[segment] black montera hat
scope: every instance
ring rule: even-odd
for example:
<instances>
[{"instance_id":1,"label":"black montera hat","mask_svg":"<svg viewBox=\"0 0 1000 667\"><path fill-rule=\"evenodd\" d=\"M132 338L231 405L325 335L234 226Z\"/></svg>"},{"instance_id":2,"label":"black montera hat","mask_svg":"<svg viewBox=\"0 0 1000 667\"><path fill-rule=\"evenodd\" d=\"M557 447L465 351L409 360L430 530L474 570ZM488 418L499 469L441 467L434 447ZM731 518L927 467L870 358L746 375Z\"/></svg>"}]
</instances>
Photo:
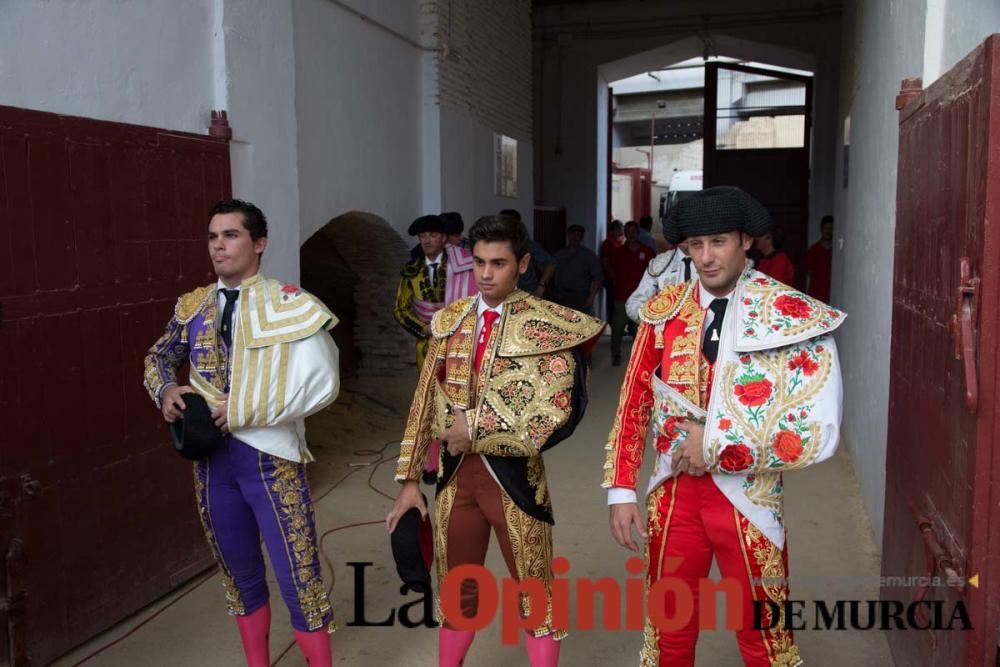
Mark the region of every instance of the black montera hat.
<instances>
[{"instance_id":1,"label":"black montera hat","mask_svg":"<svg viewBox=\"0 0 1000 667\"><path fill-rule=\"evenodd\" d=\"M445 233L446 227L444 220L439 215L426 215L418 218L409 226L408 235L415 236L425 232L432 232Z\"/></svg>"},{"instance_id":2,"label":"black montera hat","mask_svg":"<svg viewBox=\"0 0 1000 667\"><path fill-rule=\"evenodd\" d=\"M399 520L394 530L390 535L391 547L397 570L402 582L417 592L431 593L430 567L433 559L433 534L429 518L423 518L418 508L411 508ZM426 496L424 500L426 507Z\"/></svg>"},{"instance_id":3,"label":"black montera hat","mask_svg":"<svg viewBox=\"0 0 1000 667\"><path fill-rule=\"evenodd\" d=\"M224 440L224 436L213 420L211 414L211 409L204 397L196 393L184 393L182 399L186 405L182 418L170 424L170 431L175 448L184 458L196 461L205 458L221 445Z\"/></svg>"},{"instance_id":4,"label":"black montera hat","mask_svg":"<svg viewBox=\"0 0 1000 667\"><path fill-rule=\"evenodd\" d=\"M737 187L725 186L717 186L694 193L680 200L670 211L663 224L664 237L671 243L677 244L692 236L726 233L734 231L742 231L754 237L762 236L771 230L771 218L766 208L752 196Z\"/></svg>"},{"instance_id":5,"label":"black montera hat","mask_svg":"<svg viewBox=\"0 0 1000 667\"><path fill-rule=\"evenodd\" d=\"M445 212L440 214L440 219L444 222L446 234L459 234L463 232L465 227L463 218L459 212Z\"/></svg>"}]
</instances>

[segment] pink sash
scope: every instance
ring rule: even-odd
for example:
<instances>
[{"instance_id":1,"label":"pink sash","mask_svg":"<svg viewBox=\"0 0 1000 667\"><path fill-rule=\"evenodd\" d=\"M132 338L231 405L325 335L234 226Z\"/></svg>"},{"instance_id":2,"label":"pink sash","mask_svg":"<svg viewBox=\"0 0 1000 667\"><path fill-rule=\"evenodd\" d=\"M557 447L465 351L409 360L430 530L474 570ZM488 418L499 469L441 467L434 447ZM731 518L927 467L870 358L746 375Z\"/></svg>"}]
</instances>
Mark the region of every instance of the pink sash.
<instances>
[{"instance_id":1,"label":"pink sash","mask_svg":"<svg viewBox=\"0 0 1000 667\"><path fill-rule=\"evenodd\" d=\"M445 305L448 305L461 298L475 295L478 291L474 280L473 265L473 256L471 250L463 247L449 244L445 247L447 254L447 273L445 291Z\"/></svg>"}]
</instances>

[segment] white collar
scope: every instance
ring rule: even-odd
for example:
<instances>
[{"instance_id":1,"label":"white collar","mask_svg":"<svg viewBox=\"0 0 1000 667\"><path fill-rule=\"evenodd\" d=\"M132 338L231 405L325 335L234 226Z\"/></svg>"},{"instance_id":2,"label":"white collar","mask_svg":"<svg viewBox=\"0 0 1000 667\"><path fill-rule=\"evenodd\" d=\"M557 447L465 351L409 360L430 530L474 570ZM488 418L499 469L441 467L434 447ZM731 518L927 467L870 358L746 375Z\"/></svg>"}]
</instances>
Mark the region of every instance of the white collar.
<instances>
[{"instance_id":1,"label":"white collar","mask_svg":"<svg viewBox=\"0 0 1000 667\"><path fill-rule=\"evenodd\" d=\"M217 290L221 293L222 290L231 289L235 289L241 291L242 287L242 283L236 287L232 288L227 287L219 277L217 283Z\"/></svg>"},{"instance_id":2,"label":"white collar","mask_svg":"<svg viewBox=\"0 0 1000 667\"><path fill-rule=\"evenodd\" d=\"M736 291L735 287L733 290L723 297L718 297L712 294L708 291L699 279L699 305L703 308L707 308L713 300L721 298L732 300Z\"/></svg>"},{"instance_id":3,"label":"white collar","mask_svg":"<svg viewBox=\"0 0 1000 667\"><path fill-rule=\"evenodd\" d=\"M498 313L498 315L502 314L504 303L502 302L497 306L492 308L486 304L484 299L480 296L477 307L477 319L483 319L483 313L487 310L493 310Z\"/></svg>"},{"instance_id":4,"label":"white collar","mask_svg":"<svg viewBox=\"0 0 1000 667\"><path fill-rule=\"evenodd\" d=\"M429 267L432 263L440 265L443 254L445 253L442 250L436 257L432 259L425 255L424 254L425 264Z\"/></svg>"}]
</instances>

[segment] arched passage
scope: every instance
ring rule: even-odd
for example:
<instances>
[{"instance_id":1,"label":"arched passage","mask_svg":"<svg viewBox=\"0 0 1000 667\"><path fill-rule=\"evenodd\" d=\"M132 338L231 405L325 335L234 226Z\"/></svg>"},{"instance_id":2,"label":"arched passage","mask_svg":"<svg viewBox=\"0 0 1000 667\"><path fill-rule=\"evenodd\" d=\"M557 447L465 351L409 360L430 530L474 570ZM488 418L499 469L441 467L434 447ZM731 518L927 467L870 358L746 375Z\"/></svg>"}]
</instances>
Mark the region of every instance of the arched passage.
<instances>
[{"instance_id":1,"label":"arched passage","mask_svg":"<svg viewBox=\"0 0 1000 667\"><path fill-rule=\"evenodd\" d=\"M413 365L413 340L398 326L392 315L395 292L400 268L408 257L407 247L396 231L382 218L368 213L352 211L333 218L316 232L300 248L302 286L323 300L340 319L340 323L332 332L340 351L342 376L349 377L356 375L389 375L409 371Z\"/></svg>"}]
</instances>

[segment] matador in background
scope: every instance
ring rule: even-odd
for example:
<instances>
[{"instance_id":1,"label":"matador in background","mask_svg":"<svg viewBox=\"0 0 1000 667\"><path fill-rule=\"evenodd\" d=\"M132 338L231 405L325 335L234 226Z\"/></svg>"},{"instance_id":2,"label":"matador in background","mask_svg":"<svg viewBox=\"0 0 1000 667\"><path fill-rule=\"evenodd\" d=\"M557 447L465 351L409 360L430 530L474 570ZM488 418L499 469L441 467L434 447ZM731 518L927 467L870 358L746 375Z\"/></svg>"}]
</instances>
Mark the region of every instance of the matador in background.
<instances>
[{"instance_id":1,"label":"matador in background","mask_svg":"<svg viewBox=\"0 0 1000 667\"><path fill-rule=\"evenodd\" d=\"M551 602L552 512L542 453L570 436L583 415L586 404L586 367L581 356L603 330L603 323L585 314L536 297L516 288L518 279L530 262L528 233L522 222L510 216L487 216L477 221L469 231L478 294L452 303L432 318L430 348L417 385L402 442L395 478L403 485L386 522L391 533L402 515L415 507L426 517L427 510L417 484L434 437L442 440L435 507L434 548L439 583L458 565L484 564L491 532L495 534L510 575L518 580L533 578L544 582L546 608L539 610L539 600L522 599L523 618L538 622L526 632L526 648L532 667L552 667L558 663L559 644L566 630L553 627ZM474 639L474 632L455 629L443 612L439 599L439 666L460 666ZM478 592L474 580L462 583L460 601L462 616L475 617L478 607Z\"/></svg>"},{"instance_id":2,"label":"matador in background","mask_svg":"<svg viewBox=\"0 0 1000 667\"><path fill-rule=\"evenodd\" d=\"M782 519L784 474L828 459L837 448L842 410L842 385L836 345L831 335L846 315L753 269L745 257L755 238L770 230L770 215L756 200L738 188L714 187L692 195L673 208L666 224L667 240L675 245L686 240L698 277L666 288L640 308L640 322L608 444L603 486L608 488L611 534L620 545L638 551L633 529L646 539L647 585L667 576L685 580L693 595L694 611L684 628L666 631L647 620L640 665L693 666L699 629L698 584L709 575L713 556L724 578L739 582L742 594L742 624L736 636L744 664L754 667L793 666L802 663L784 616L783 603L788 598L786 530ZM648 428L652 429L657 461L647 488L645 525L638 509L636 492ZM664 600L666 618L677 618L677 593L668 592ZM754 627L754 601L775 602L764 606L762 629Z\"/></svg>"},{"instance_id":3,"label":"matador in background","mask_svg":"<svg viewBox=\"0 0 1000 667\"><path fill-rule=\"evenodd\" d=\"M403 265L395 299L394 317L405 330L416 338L416 359L418 374L423 363L430 341L430 323L434 314L445 306L445 290L448 268L448 259L445 250L449 225L439 215L425 215L415 220L408 229L409 235L418 237L421 254Z\"/></svg>"}]
</instances>

